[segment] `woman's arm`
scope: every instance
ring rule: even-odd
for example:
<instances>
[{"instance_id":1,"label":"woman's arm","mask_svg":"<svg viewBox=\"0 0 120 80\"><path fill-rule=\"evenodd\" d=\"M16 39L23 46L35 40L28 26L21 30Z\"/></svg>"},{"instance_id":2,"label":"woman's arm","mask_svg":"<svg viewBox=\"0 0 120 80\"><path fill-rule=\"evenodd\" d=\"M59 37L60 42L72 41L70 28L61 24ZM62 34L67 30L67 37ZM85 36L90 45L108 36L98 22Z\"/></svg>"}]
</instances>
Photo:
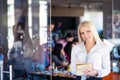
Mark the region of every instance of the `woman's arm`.
<instances>
[{"instance_id":1,"label":"woman's arm","mask_svg":"<svg viewBox=\"0 0 120 80\"><path fill-rule=\"evenodd\" d=\"M75 75L76 75L76 53L75 52L76 48L74 47L73 46L71 53L71 61L70 68L70 72Z\"/></svg>"},{"instance_id":2,"label":"woman's arm","mask_svg":"<svg viewBox=\"0 0 120 80\"><path fill-rule=\"evenodd\" d=\"M108 46L102 48L104 48L103 51L102 55L103 53L102 58L102 69L100 70L98 70L98 77L101 76L103 77L108 75L109 74L111 69L110 62L110 52L107 47Z\"/></svg>"},{"instance_id":3,"label":"woman's arm","mask_svg":"<svg viewBox=\"0 0 120 80\"><path fill-rule=\"evenodd\" d=\"M59 59L58 59L57 55L56 57L54 54L52 58L53 62L55 62L55 64L60 66L62 63L63 62Z\"/></svg>"}]
</instances>

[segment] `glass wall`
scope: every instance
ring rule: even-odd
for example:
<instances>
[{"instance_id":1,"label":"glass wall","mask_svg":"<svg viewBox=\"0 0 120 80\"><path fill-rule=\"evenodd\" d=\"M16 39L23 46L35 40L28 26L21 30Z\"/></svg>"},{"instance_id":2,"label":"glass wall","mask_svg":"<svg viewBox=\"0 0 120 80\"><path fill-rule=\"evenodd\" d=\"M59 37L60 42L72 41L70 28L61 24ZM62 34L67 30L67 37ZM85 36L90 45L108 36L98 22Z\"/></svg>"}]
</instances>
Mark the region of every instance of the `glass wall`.
<instances>
[{"instance_id":1,"label":"glass wall","mask_svg":"<svg viewBox=\"0 0 120 80\"><path fill-rule=\"evenodd\" d=\"M45 60L46 60L45 53L47 53L44 49L46 48L47 42L47 32L48 26L50 22L50 17L49 19L47 18L51 15L49 14L50 8L50 1L48 0L24 0L26 1L20 0L7 0L7 24L8 28L7 29L8 33L6 34L9 36L6 36L8 40L8 52L7 50L8 62L5 64L11 64L13 67L13 79L23 78L23 74L24 76L26 72L37 71L45 70L46 65ZM4 80L10 80L7 78L9 78L8 76L4 76ZM28 78L27 75L26 78Z\"/></svg>"},{"instance_id":2,"label":"glass wall","mask_svg":"<svg viewBox=\"0 0 120 80\"><path fill-rule=\"evenodd\" d=\"M39 0L39 11L41 11L37 14L39 14L38 17L40 19L39 22L40 24L39 25L40 33L43 33L38 36L42 37L41 38L40 44L46 43L47 42L47 38L45 37L46 35L44 32L48 31L47 30L47 23L48 19L47 21L48 15L47 11L48 13L47 9L48 5L47 7L47 1L44 0L42 1ZM8 35L9 49L12 48L13 42L14 42L13 33L12 29L14 24L15 24L15 13L13 12L15 12L14 8L15 10L14 6L15 8L14 3L15 5L14 0L8 1L10 0L8 0L7 5L8 3L8 14L7 12L8 20L8 32L9 30ZM32 10L31 12L32 3L31 5L32 0L28 0L28 24L30 37L32 38L32 29L31 31L32 23ZM19 14L22 12L18 11L19 12L21 12L17 14Z\"/></svg>"},{"instance_id":3,"label":"glass wall","mask_svg":"<svg viewBox=\"0 0 120 80\"><path fill-rule=\"evenodd\" d=\"M118 0L113 0L113 22L112 31L113 43L115 43L115 46L112 51L112 68L113 72L118 72L119 74L120 70L120 6L119 5L120 1Z\"/></svg>"},{"instance_id":4,"label":"glass wall","mask_svg":"<svg viewBox=\"0 0 120 80\"><path fill-rule=\"evenodd\" d=\"M49 38L48 32L48 28L51 22L50 18L51 20L55 22L55 26L58 26L59 21L57 21L56 16L55 16L51 18L50 9L51 9L51 0L0 0L0 19L1 17L0 24L0 47L1 49L1 45L5 47L4 52L6 53L5 56L5 70L8 70L8 65L12 64L13 68L13 79L27 78L32 80L32 77L28 77L28 75L26 75L26 72L34 72L43 71L47 73L45 70L48 69L48 66L53 64L50 63L51 59L47 57L52 55L47 51L48 43L48 36ZM120 72L120 64L119 66L120 60L120 44L119 46L120 40L119 41L120 35L120 15L119 0L113 1L113 5L110 9L108 10L112 10L113 7L113 11L109 11L114 13L111 15L105 8L103 12L102 9L99 13L99 11L92 12L94 11L88 11L83 15L85 16L80 16L80 20L89 19L93 21L98 27L96 28L100 31L104 30L105 34L104 34L108 39L112 37L113 38L112 42L115 43L115 49L114 47L111 53L111 57L112 71L115 72ZM69 17L65 17L61 19L63 22L62 27L65 24L65 27L63 27L61 32L62 34L66 34L66 32L74 32L76 37L77 30L76 30L79 23L79 17L75 17L71 19ZM60 34L53 31L54 32L53 37L54 35L56 40L60 39L58 38ZM9 76L8 75L4 75L4 80L8 80ZM43 80L47 80L45 79L46 77L44 76L40 78ZM108 6L106 2L103 7L104 8ZM39 80L39 78L38 77L34 77L34 79ZM71 23L72 27L70 27L71 25L66 25ZM61 38L65 35L63 35L59 37ZM98 18L100 19L96 21L97 17ZM59 20L62 17L58 17ZM69 31L68 28L72 28ZM113 20L113 26L112 24L111 26L112 22ZM111 6L111 2L110 4L109 6ZM69 19L68 23L67 19ZM65 20L62 19L66 18L65 19ZM54 29L57 30L57 28ZM48 73L49 74L52 72ZM22 79L25 80L27 79Z\"/></svg>"},{"instance_id":5,"label":"glass wall","mask_svg":"<svg viewBox=\"0 0 120 80\"><path fill-rule=\"evenodd\" d=\"M14 41L13 32L12 28L15 23L14 9L14 0L10 0L12 1L8 0L7 2L8 8L7 17L8 15L8 45L9 49L11 49Z\"/></svg>"}]
</instances>

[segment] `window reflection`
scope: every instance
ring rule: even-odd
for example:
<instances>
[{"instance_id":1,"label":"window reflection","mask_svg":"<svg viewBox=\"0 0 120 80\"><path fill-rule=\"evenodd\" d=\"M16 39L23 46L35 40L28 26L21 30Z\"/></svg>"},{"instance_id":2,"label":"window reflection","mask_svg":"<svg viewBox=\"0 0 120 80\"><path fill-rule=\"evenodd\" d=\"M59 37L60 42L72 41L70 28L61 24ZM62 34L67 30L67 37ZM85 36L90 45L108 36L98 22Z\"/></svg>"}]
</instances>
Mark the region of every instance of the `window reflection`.
<instances>
[{"instance_id":1,"label":"window reflection","mask_svg":"<svg viewBox=\"0 0 120 80\"><path fill-rule=\"evenodd\" d=\"M40 13L39 17L40 19L40 45L41 45L47 42L47 15L48 17L47 12L47 2L45 1L40 1L39 5L40 3L40 9L39 7L40 11L39 9Z\"/></svg>"},{"instance_id":2,"label":"window reflection","mask_svg":"<svg viewBox=\"0 0 120 80\"><path fill-rule=\"evenodd\" d=\"M8 0L7 2L8 8L8 12L7 10L8 14L7 12L8 18L8 47L9 49L12 48L13 42L14 41L12 28L15 23L14 9L14 0Z\"/></svg>"},{"instance_id":3,"label":"window reflection","mask_svg":"<svg viewBox=\"0 0 120 80\"><path fill-rule=\"evenodd\" d=\"M44 1L39 0L39 33L40 41L40 45L42 45L42 44L47 42L47 22L48 24L47 20L47 15L48 17L47 13L48 15L47 10L47 1L44 0ZM14 1L15 2L14 0L8 0L7 2L8 8L8 12L7 10L8 14L7 12L8 20L8 48L11 49L14 42L14 40L12 28L15 23L15 10L14 5L15 7L14 3L15 5ZM29 34L31 38L33 38L31 37L35 35L32 35L32 8L31 4L32 6L32 0L28 0L28 25L29 29L28 27L29 31ZM20 12L19 10L18 12Z\"/></svg>"},{"instance_id":4,"label":"window reflection","mask_svg":"<svg viewBox=\"0 0 120 80\"><path fill-rule=\"evenodd\" d=\"M37 65L38 67L38 63L40 66L44 66L40 69L45 69L45 65L44 67L45 61L45 53L43 49L45 48L47 41L47 35L48 19L48 4L47 0L29 0L25 1L21 0L7 0L7 10L8 24L7 22L8 30L8 46L9 50L8 55L8 59L10 63L13 67L13 71L16 73L14 75L16 79L18 77L17 73L21 73L18 75L21 76L20 74L24 74L25 71L29 72L30 71L35 71ZM34 66L32 68L32 64L33 62ZM22 33L21 31L22 29ZM29 63L31 64L28 64Z\"/></svg>"}]
</instances>

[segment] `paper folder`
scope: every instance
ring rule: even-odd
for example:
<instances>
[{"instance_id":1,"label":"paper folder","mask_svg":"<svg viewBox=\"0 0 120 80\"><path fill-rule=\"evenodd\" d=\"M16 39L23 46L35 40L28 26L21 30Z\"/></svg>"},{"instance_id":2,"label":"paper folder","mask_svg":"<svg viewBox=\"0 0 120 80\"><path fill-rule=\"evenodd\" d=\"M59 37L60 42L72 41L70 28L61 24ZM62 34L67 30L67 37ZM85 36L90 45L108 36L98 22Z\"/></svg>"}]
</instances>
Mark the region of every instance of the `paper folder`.
<instances>
[{"instance_id":1,"label":"paper folder","mask_svg":"<svg viewBox=\"0 0 120 80\"><path fill-rule=\"evenodd\" d=\"M81 76L81 75L85 75L84 72L85 69L90 69L91 71L92 67L92 64L90 63L86 63L88 64L76 64L76 75Z\"/></svg>"}]
</instances>

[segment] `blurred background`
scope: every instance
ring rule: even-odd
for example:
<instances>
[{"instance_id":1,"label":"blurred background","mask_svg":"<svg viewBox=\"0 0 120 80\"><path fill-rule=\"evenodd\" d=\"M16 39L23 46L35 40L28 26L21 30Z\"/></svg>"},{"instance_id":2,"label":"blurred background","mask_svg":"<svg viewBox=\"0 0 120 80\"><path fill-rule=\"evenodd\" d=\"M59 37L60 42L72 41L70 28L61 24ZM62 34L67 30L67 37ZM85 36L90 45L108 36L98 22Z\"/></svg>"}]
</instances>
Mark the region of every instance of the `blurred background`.
<instances>
[{"instance_id":1,"label":"blurred background","mask_svg":"<svg viewBox=\"0 0 120 80\"><path fill-rule=\"evenodd\" d=\"M52 43L50 47L54 46L55 43L62 38L66 36L69 32L73 34L74 38L77 38L77 30L78 24L82 21L87 20L91 20L95 25L98 31L101 38L102 39L108 44L108 48L110 48L111 53L111 63L112 71L115 72L119 73L120 71L120 5L119 7L120 1L118 0L0 0L0 54L4 56L5 57L0 59L1 60L3 60L3 65L4 70L8 70L8 66L11 65L13 66L13 78L16 79L19 77L23 77L23 76L26 72L35 71L39 68L39 70L45 70L48 65L48 64L52 64L51 60L50 58L48 62L45 61L48 59L45 55L45 53L51 51L46 49L46 45L47 47L49 42L48 40L49 34L48 36L49 28L50 24L54 23L54 29L49 33L52 33L52 38L54 42ZM5 74L4 76L4 80L8 80L9 76ZM51 52L49 55L52 56ZM22 75L17 75L20 74Z\"/></svg>"}]
</instances>

